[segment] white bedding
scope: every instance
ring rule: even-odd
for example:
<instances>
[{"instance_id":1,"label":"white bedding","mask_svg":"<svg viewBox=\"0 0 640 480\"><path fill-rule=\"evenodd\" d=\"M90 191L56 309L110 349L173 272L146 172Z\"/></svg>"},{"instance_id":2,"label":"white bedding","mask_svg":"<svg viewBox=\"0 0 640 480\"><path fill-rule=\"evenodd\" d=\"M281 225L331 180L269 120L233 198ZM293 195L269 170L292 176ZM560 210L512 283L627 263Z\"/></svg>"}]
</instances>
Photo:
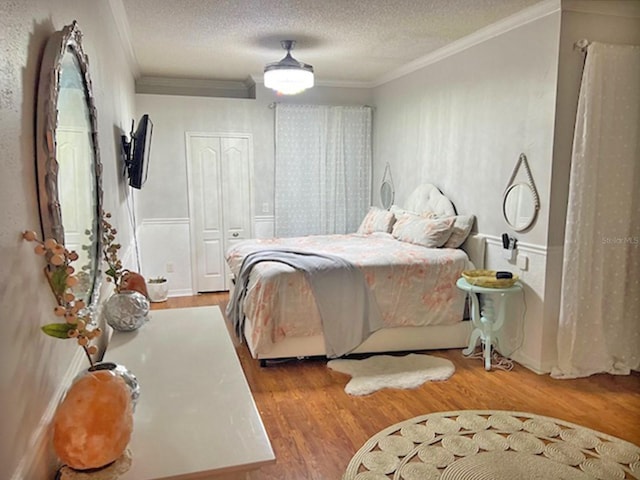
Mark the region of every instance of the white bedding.
<instances>
[{"instance_id":1,"label":"white bedding","mask_svg":"<svg viewBox=\"0 0 640 480\"><path fill-rule=\"evenodd\" d=\"M464 250L443 248L429 248L400 241L385 233L374 233L369 235L356 234L249 240L238 243L227 252L227 262L237 277L244 255L262 248L280 248L330 254L340 256L360 267L374 295L386 327L436 325L453 325L463 318L465 294L454 286L461 272L471 266ZM264 262L255 267L250 280L244 310L251 327L248 342L253 353L268 353L275 344L289 338L315 336L322 333L321 321L310 287L303 274L283 264Z\"/></svg>"}]
</instances>

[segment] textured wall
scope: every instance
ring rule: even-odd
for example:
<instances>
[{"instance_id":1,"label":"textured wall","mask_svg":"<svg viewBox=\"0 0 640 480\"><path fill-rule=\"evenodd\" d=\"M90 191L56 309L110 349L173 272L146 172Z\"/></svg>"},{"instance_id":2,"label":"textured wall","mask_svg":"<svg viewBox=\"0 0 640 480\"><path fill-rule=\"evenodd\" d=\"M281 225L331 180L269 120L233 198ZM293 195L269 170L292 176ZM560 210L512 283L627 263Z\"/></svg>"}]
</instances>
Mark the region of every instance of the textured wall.
<instances>
[{"instance_id":1,"label":"textured wall","mask_svg":"<svg viewBox=\"0 0 640 480\"><path fill-rule=\"evenodd\" d=\"M630 2L562 1L563 8L434 63L414 73L379 87L373 92L376 109L374 156L375 186L381 180L386 162L390 162L399 205L419 182L429 181L436 184L454 201L460 213L473 213L478 217L477 231L488 237L487 268L511 270L521 275L525 283L526 317L523 327L524 343L513 358L536 370L548 371L555 365L557 324L561 285L562 254L571 151L578 93L584 56L572 47L578 39L618 43L640 44L640 22L637 5ZM497 235L511 231L503 220L501 206L503 193L519 152L527 154L541 202L541 209L535 225L527 232L511 233L520 240L520 252L529 258L528 270L524 271L503 259ZM510 318L514 324L520 322L520 310L516 305ZM516 325L508 325L512 332L517 333Z\"/></svg>"},{"instance_id":2,"label":"textured wall","mask_svg":"<svg viewBox=\"0 0 640 480\"><path fill-rule=\"evenodd\" d=\"M376 108L374 138L374 193L382 176L386 162L390 163L396 190L396 202L400 205L417 185L424 182L434 183L451 198L460 213L477 215L477 232L488 236L487 268L510 270L520 274L526 283L527 321L519 328L524 328L525 342L519 353L520 361L534 368L542 370L541 345L549 203L549 189L552 159L560 19L560 10L483 41L417 71L375 89L374 100ZM498 238L501 232L511 232L502 216L502 197L520 152L526 153L541 200L541 208L535 225L527 232L514 234L521 243L521 252L529 257L529 268L522 272L502 258Z\"/></svg>"},{"instance_id":3,"label":"textured wall","mask_svg":"<svg viewBox=\"0 0 640 480\"><path fill-rule=\"evenodd\" d=\"M135 197L143 251L143 272L152 275L166 275L171 282L172 294L191 293L190 238L185 236L184 220L189 218L188 201L188 185L185 132L250 133L253 139L253 188L252 195L255 216L273 216L274 184L274 110L268 107L274 102L345 105L362 105L371 103L371 91L366 89L317 87L294 97L281 97L257 84L257 99L210 98L181 96L140 94L136 95L137 117L148 112L154 124L148 180ZM167 240L160 243L151 240L157 236L159 227ZM173 272L164 271L167 263L173 264L175 268ZM163 224L157 225L158 219Z\"/></svg>"},{"instance_id":4,"label":"textured wall","mask_svg":"<svg viewBox=\"0 0 640 480\"><path fill-rule=\"evenodd\" d=\"M108 2L88 2L81 0L3 0L0 4L0 161L2 172L0 179L0 263L0 317L2 321L2 333L0 337L0 404L4 408L0 420L0 478L11 479L22 461L24 478L52 478L50 463L53 458L48 450L38 452L38 433L47 433L38 424L50 411L52 402L78 349L72 344L47 337L38 330L40 326L52 320L53 297L42 273L43 261L32 253L32 245L22 241L20 234L23 229L40 230L37 199L34 144L35 101L40 58L47 39L51 33L77 19L84 36L83 46L88 55L98 110L99 139L104 167L105 206L121 218L125 218L124 191L117 179L117 159L114 132L129 123L133 109L133 81L120 46ZM126 223L123 227L123 244L128 244Z\"/></svg>"}]
</instances>

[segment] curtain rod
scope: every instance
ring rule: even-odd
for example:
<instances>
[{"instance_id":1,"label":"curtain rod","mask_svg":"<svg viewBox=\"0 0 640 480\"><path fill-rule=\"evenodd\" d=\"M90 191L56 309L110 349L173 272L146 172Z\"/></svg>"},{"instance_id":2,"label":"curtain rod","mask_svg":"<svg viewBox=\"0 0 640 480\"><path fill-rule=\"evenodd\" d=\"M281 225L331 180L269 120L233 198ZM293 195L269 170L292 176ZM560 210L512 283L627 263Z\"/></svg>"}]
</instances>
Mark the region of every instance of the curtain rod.
<instances>
[{"instance_id":1,"label":"curtain rod","mask_svg":"<svg viewBox=\"0 0 640 480\"><path fill-rule=\"evenodd\" d=\"M587 39L581 39L574 43L574 50L578 50L584 53L587 49L591 42Z\"/></svg>"}]
</instances>

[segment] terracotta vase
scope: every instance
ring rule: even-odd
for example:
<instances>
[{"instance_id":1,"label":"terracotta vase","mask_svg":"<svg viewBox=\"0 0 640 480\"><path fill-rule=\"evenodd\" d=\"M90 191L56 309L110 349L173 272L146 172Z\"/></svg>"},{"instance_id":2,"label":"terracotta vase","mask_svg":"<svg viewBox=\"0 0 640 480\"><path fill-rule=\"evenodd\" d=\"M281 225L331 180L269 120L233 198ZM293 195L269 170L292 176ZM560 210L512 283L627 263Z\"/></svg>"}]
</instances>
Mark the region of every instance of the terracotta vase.
<instances>
[{"instance_id":1,"label":"terracotta vase","mask_svg":"<svg viewBox=\"0 0 640 480\"><path fill-rule=\"evenodd\" d=\"M53 447L60 460L73 469L84 470L100 468L110 464L121 456L129 443L133 427L133 407L130 390L123 378L110 370L98 370L89 372L73 383L56 412L53 422Z\"/></svg>"}]
</instances>

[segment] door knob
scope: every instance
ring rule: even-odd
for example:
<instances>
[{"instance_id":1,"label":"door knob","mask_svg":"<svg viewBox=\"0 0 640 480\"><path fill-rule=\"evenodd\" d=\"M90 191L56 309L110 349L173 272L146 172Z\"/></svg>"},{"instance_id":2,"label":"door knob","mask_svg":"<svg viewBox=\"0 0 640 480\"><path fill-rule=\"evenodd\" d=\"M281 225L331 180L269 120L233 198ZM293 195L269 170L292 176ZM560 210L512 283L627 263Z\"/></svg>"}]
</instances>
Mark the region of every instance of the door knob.
<instances>
[{"instance_id":1,"label":"door knob","mask_svg":"<svg viewBox=\"0 0 640 480\"><path fill-rule=\"evenodd\" d=\"M235 232L231 235L234 237L238 237L239 235L239 233L237 232Z\"/></svg>"}]
</instances>

